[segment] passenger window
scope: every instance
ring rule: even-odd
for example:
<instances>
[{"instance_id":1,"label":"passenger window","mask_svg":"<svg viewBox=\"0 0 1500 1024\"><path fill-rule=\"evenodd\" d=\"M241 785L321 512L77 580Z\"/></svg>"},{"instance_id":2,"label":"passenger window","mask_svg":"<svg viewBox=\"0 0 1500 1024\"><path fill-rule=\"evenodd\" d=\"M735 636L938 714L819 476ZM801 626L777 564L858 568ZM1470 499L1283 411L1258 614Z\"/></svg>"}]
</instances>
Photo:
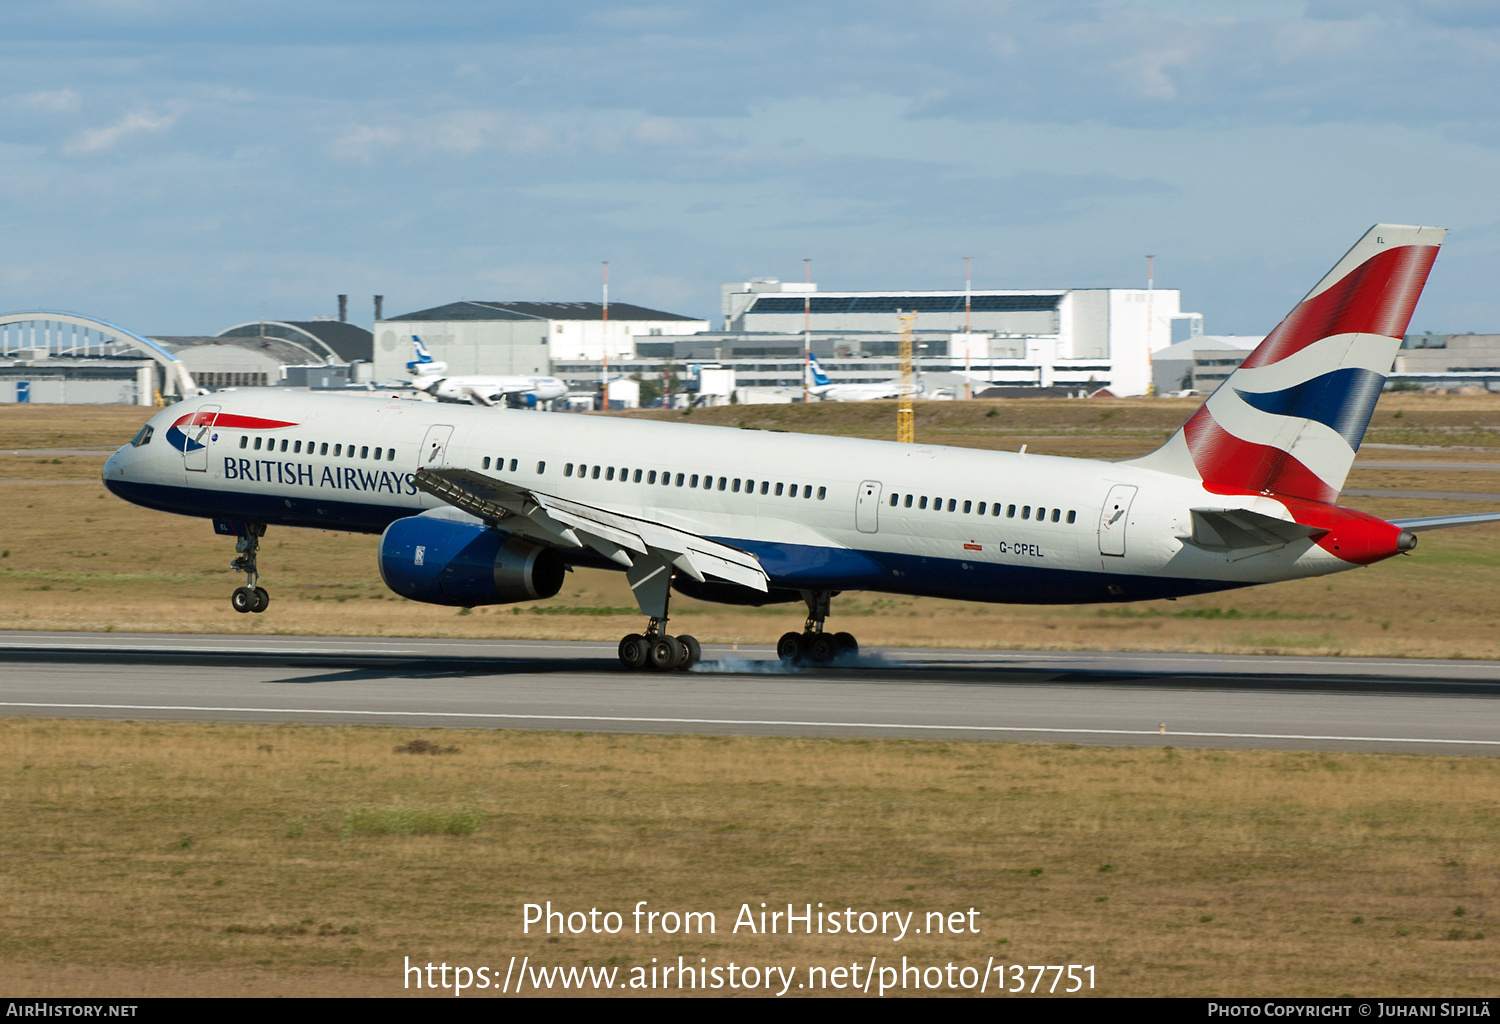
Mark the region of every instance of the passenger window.
<instances>
[{"instance_id":1,"label":"passenger window","mask_svg":"<svg viewBox=\"0 0 1500 1024\"><path fill-rule=\"evenodd\" d=\"M689 486L691 488L695 488L698 486L699 478L698 474L693 474L690 479Z\"/></svg>"},{"instance_id":2,"label":"passenger window","mask_svg":"<svg viewBox=\"0 0 1500 1024\"><path fill-rule=\"evenodd\" d=\"M1067 514L1066 520L1067 524L1072 525L1076 522L1076 511L1070 510Z\"/></svg>"},{"instance_id":3,"label":"passenger window","mask_svg":"<svg viewBox=\"0 0 1500 1024\"><path fill-rule=\"evenodd\" d=\"M1051 521L1055 523L1059 522L1060 516L1060 509L1054 508L1051 511Z\"/></svg>"},{"instance_id":4,"label":"passenger window","mask_svg":"<svg viewBox=\"0 0 1500 1024\"><path fill-rule=\"evenodd\" d=\"M778 481L775 486L775 496L783 496L784 484Z\"/></svg>"},{"instance_id":5,"label":"passenger window","mask_svg":"<svg viewBox=\"0 0 1500 1024\"><path fill-rule=\"evenodd\" d=\"M248 445L249 437L242 435L240 442L240 449L246 449Z\"/></svg>"},{"instance_id":6,"label":"passenger window","mask_svg":"<svg viewBox=\"0 0 1500 1024\"><path fill-rule=\"evenodd\" d=\"M381 460L382 454L382 449L378 447L374 449L373 457L375 461Z\"/></svg>"},{"instance_id":7,"label":"passenger window","mask_svg":"<svg viewBox=\"0 0 1500 1024\"><path fill-rule=\"evenodd\" d=\"M1031 508L1030 506L1023 506L1021 517L1024 521L1030 518Z\"/></svg>"},{"instance_id":8,"label":"passenger window","mask_svg":"<svg viewBox=\"0 0 1500 1024\"><path fill-rule=\"evenodd\" d=\"M995 503L992 507L992 516L999 517L1002 511L1002 505L999 503Z\"/></svg>"},{"instance_id":9,"label":"passenger window","mask_svg":"<svg viewBox=\"0 0 1500 1024\"><path fill-rule=\"evenodd\" d=\"M986 502L980 501L977 506L976 514L980 516L984 515L986 511Z\"/></svg>"},{"instance_id":10,"label":"passenger window","mask_svg":"<svg viewBox=\"0 0 1500 1024\"><path fill-rule=\"evenodd\" d=\"M1017 506L1012 504L1007 507L1006 514L1007 518L1015 518Z\"/></svg>"},{"instance_id":11,"label":"passenger window","mask_svg":"<svg viewBox=\"0 0 1500 1024\"><path fill-rule=\"evenodd\" d=\"M355 456L355 448L357 447L352 444L346 446L346 456L352 460Z\"/></svg>"},{"instance_id":12,"label":"passenger window","mask_svg":"<svg viewBox=\"0 0 1500 1024\"><path fill-rule=\"evenodd\" d=\"M544 460L537 463L536 471L537 475L544 475L546 464Z\"/></svg>"},{"instance_id":13,"label":"passenger window","mask_svg":"<svg viewBox=\"0 0 1500 1024\"><path fill-rule=\"evenodd\" d=\"M955 512L957 505L957 499L948 498L947 510L950 512Z\"/></svg>"},{"instance_id":14,"label":"passenger window","mask_svg":"<svg viewBox=\"0 0 1500 1024\"><path fill-rule=\"evenodd\" d=\"M892 507L897 507L899 500L899 494L893 492L890 497L889 504Z\"/></svg>"},{"instance_id":15,"label":"passenger window","mask_svg":"<svg viewBox=\"0 0 1500 1024\"><path fill-rule=\"evenodd\" d=\"M812 485L803 485L803 499L811 499L812 495Z\"/></svg>"},{"instance_id":16,"label":"passenger window","mask_svg":"<svg viewBox=\"0 0 1500 1024\"><path fill-rule=\"evenodd\" d=\"M739 493L741 488L742 480L741 478L734 478L732 482L732 489L733 493Z\"/></svg>"},{"instance_id":17,"label":"passenger window","mask_svg":"<svg viewBox=\"0 0 1500 1024\"><path fill-rule=\"evenodd\" d=\"M605 479L611 481L614 479L615 473L615 467L611 466L607 468Z\"/></svg>"},{"instance_id":18,"label":"passenger window","mask_svg":"<svg viewBox=\"0 0 1500 1024\"><path fill-rule=\"evenodd\" d=\"M643 471L639 469L635 469L633 476L633 482L638 483L642 482Z\"/></svg>"},{"instance_id":19,"label":"passenger window","mask_svg":"<svg viewBox=\"0 0 1500 1024\"><path fill-rule=\"evenodd\" d=\"M387 449L386 457L387 461L395 461L395 453L393 448L391 449Z\"/></svg>"},{"instance_id":20,"label":"passenger window","mask_svg":"<svg viewBox=\"0 0 1500 1024\"><path fill-rule=\"evenodd\" d=\"M595 480L599 479L601 475L601 468L598 464L592 467L591 478Z\"/></svg>"},{"instance_id":21,"label":"passenger window","mask_svg":"<svg viewBox=\"0 0 1500 1024\"><path fill-rule=\"evenodd\" d=\"M369 452L369 446L361 446L360 453L360 458L368 458Z\"/></svg>"},{"instance_id":22,"label":"passenger window","mask_svg":"<svg viewBox=\"0 0 1500 1024\"><path fill-rule=\"evenodd\" d=\"M518 459L512 458L510 461L510 471L513 472L517 471L518 465Z\"/></svg>"},{"instance_id":23,"label":"passenger window","mask_svg":"<svg viewBox=\"0 0 1500 1024\"><path fill-rule=\"evenodd\" d=\"M657 471L652 470L647 474L647 484L654 485L657 481Z\"/></svg>"},{"instance_id":24,"label":"passenger window","mask_svg":"<svg viewBox=\"0 0 1500 1024\"><path fill-rule=\"evenodd\" d=\"M293 446L293 454L300 454L302 447L302 440L296 440Z\"/></svg>"},{"instance_id":25,"label":"passenger window","mask_svg":"<svg viewBox=\"0 0 1500 1024\"><path fill-rule=\"evenodd\" d=\"M328 443L324 442L325 443L321 443L320 450L319 454L325 456L328 454Z\"/></svg>"},{"instance_id":26,"label":"passenger window","mask_svg":"<svg viewBox=\"0 0 1500 1024\"><path fill-rule=\"evenodd\" d=\"M573 472L574 466L573 462L565 464L564 475L566 477L571 477Z\"/></svg>"},{"instance_id":27,"label":"passenger window","mask_svg":"<svg viewBox=\"0 0 1500 1024\"><path fill-rule=\"evenodd\" d=\"M941 511L943 506L943 499L940 497L934 497L933 502L933 509L937 511Z\"/></svg>"},{"instance_id":28,"label":"passenger window","mask_svg":"<svg viewBox=\"0 0 1500 1024\"><path fill-rule=\"evenodd\" d=\"M491 459L488 455L482 458L482 468L486 470L490 468Z\"/></svg>"},{"instance_id":29,"label":"passenger window","mask_svg":"<svg viewBox=\"0 0 1500 1024\"><path fill-rule=\"evenodd\" d=\"M904 503L904 508L911 508L913 503L913 495L909 494L905 496Z\"/></svg>"},{"instance_id":30,"label":"passenger window","mask_svg":"<svg viewBox=\"0 0 1500 1024\"><path fill-rule=\"evenodd\" d=\"M718 490L722 492L727 489L727 478L722 476L718 478Z\"/></svg>"},{"instance_id":31,"label":"passenger window","mask_svg":"<svg viewBox=\"0 0 1500 1024\"><path fill-rule=\"evenodd\" d=\"M918 507L924 511L928 506L928 498L925 496L921 496Z\"/></svg>"},{"instance_id":32,"label":"passenger window","mask_svg":"<svg viewBox=\"0 0 1500 1024\"><path fill-rule=\"evenodd\" d=\"M262 446L263 440L260 436L255 439L254 448L256 450L260 450Z\"/></svg>"},{"instance_id":33,"label":"passenger window","mask_svg":"<svg viewBox=\"0 0 1500 1024\"><path fill-rule=\"evenodd\" d=\"M826 487L820 486L817 494L818 500L824 500L826 495Z\"/></svg>"},{"instance_id":34,"label":"passenger window","mask_svg":"<svg viewBox=\"0 0 1500 1024\"><path fill-rule=\"evenodd\" d=\"M1045 521L1047 511L1045 507L1038 507L1036 511L1036 518L1039 523Z\"/></svg>"},{"instance_id":35,"label":"passenger window","mask_svg":"<svg viewBox=\"0 0 1500 1024\"><path fill-rule=\"evenodd\" d=\"M762 481L760 484L760 495L768 495L770 488L770 481Z\"/></svg>"},{"instance_id":36,"label":"passenger window","mask_svg":"<svg viewBox=\"0 0 1500 1024\"><path fill-rule=\"evenodd\" d=\"M676 473L675 485L678 487L682 487L684 483L685 474L681 473Z\"/></svg>"}]
</instances>

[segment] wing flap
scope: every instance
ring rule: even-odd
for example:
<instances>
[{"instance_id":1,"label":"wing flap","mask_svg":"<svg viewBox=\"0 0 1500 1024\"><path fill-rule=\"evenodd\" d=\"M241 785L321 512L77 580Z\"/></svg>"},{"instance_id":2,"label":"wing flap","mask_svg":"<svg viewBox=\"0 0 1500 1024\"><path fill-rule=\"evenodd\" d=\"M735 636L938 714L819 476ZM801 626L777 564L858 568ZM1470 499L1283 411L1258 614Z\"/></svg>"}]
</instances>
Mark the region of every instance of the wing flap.
<instances>
[{"instance_id":1,"label":"wing flap","mask_svg":"<svg viewBox=\"0 0 1500 1024\"><path fill-rule=\"evenodd\" d=\"M702 583L706 574L765 593L770 589L768 577L755 555L676 527L554 496L466 469L420 469L414 478L417 488L490 523L553 544L574 548L588 547L622 566L631 567L638 556L654 557L672 565Z\"/></svg>"}]
</instances>

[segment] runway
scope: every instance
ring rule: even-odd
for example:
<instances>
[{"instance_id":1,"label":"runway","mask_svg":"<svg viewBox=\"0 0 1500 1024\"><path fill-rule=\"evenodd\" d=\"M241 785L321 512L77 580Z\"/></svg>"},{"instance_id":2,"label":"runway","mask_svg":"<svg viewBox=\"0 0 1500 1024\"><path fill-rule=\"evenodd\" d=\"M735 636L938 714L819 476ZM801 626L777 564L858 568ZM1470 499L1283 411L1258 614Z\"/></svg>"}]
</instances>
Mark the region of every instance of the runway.
<instances>
[{"instance_id":1,"label":"runway","mask_svg":"<svg viewBox=\"0 0 1500 1024\"><path fill-rule=\"evenodd\" d=\"M1392 751L1500 755L1500 662L1073 652L889 650L866 652L854 666L785 671L768 648L707 647L701 671L658 675L620 670L610 644L561 642L0 632L0 714L48 717L553 729L589 731L988 740L1136 745Z\"/></svg>"}]
</instances>

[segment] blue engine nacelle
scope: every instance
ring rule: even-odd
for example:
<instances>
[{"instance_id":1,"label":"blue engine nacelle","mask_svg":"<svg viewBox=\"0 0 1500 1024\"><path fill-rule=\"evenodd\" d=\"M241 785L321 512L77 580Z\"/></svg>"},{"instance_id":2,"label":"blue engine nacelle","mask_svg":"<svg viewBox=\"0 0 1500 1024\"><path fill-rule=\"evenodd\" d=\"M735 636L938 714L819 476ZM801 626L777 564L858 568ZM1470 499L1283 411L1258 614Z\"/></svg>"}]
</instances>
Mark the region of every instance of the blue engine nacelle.
<instances>
[{"instance_id":1,"label":"blue engine nacelle","mask_svg":"<svg viewBox=\"0 0 1500 1024\"><path fill-rule=\"evenodd\" d=\"M467 607L550 598L560 591L566 567L560 552L475 523L430 516L414 516L394 521L382 535L378 556L379 571L387 587L401 596L428 603Z\"/></svg>"}]
</instances>

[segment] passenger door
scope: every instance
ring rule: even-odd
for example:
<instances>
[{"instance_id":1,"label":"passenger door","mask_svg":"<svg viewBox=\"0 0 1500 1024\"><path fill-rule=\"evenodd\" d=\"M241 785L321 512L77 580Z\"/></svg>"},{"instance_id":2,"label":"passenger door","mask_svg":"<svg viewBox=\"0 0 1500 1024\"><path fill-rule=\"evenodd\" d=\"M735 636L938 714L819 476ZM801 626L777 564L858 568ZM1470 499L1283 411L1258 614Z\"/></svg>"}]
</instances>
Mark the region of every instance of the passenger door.
<instances>
[{"instance_id":1,"label":"passenger door","mask_svg":"<svg viewBox=\"0 0 1500 1024\"><path fill-rule=\"evenodd\" d=\"M1124 557L1126 553L1126 534L1130 510L1137 488L1131 485L1115 485L1110 490L1103 506L1099 523L1099 550L1101 555Z\"/></svg>"},{"instance_id":2,"label":"passenger door","mask_svg":"<svg viewBox=\"0 0 1500 1024\"><path fill-rule=\"evenodd\" d=\"M434 425L428 430L419 455L419 467L429 469L436 469L445 467L447 448L454 428L450 425Z\"/></svg>"},{"instance_id":3,"label":"passenger door","mask_svg":"<svg viewBox=\"0 0 1500 1024\"><path fill-rule=\"evenodd\" d=\"M856 510L856 524L858 531L866 533L876 533L878 529L878 511L883 485L878 481L864 481L859 487Z\"/></svg>"},{"instance_id":4,"label":"passenger door","mask_svg":"<svg viewBox=\"0 0 1500 1024\"><path fill-rule=\"evenodd\" d=\"M186 442L183 452L185 469L189 471L207 472L207 446L217 416L221 409L219 405L205 405L195 414L190 423L184 425L183 430Z\"/></svg>"}]
</instances>

